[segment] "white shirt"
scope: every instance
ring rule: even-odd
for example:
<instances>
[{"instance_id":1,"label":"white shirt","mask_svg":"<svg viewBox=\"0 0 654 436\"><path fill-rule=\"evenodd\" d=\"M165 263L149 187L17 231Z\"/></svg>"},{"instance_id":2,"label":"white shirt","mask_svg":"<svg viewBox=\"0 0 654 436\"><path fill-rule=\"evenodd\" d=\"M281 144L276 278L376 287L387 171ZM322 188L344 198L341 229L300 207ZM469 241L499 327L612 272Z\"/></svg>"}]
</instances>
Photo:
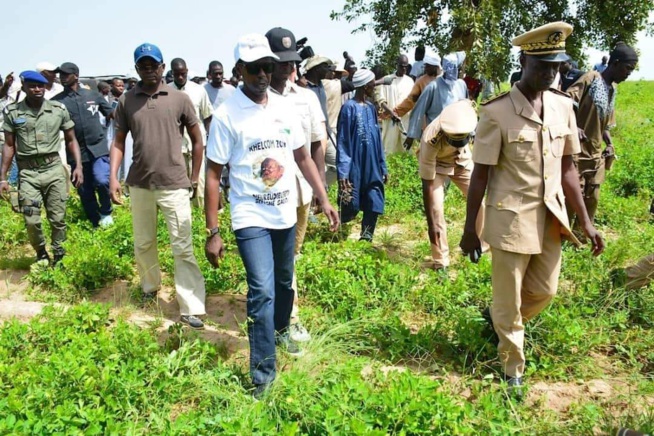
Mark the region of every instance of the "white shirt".
<instances>
[{"instance_id":1,"label":"white shirt","mask_svg":"<svg viewBox=\"0 0 654 436\"><path fill-rule=\"evenodd\" d=\"M214 113L211 124L206 153L208 159L216 163L230 166L230 188L229 197L231 206L232 228L236 230L248 227L261 227L271 229L283 229L292 227L297 221L296 209L297 195L295 176L295 163L293 151L305 145L305 140L300 123L293 115L294 110L287 100L273 93L268 92L268 101L265 106L254 102L243 93L240 87L230 99L226 100Z\"/></svg>"},{"instance_id":2,"label":"white shirt","mask_svg":"<svg viewBox=\"0 0 654 436\"><path fill-rule=\"evenodd\" d=\"M189 96L195 109L196 114L200 121L199 125L203 142L205 142L206 132L203 121L211 116L214 108L211 105L207 94L203 86L187 80L186 84L180 89L174 82L169 83L169 86L184 92ZM192 143L187 131L184 128L184 138L182 146L182 151L185 153L191 153Z\"/></svg>"},{"instance_id":3,"label":"white shirt","mask_svg":"<svg viewBox=\"0 0 654 436\"><path fill-rule=\"evenodd\" d=\"M305 148L311 156L311 143L324 140L326 139L326 135L325 118L317 96L313 91L298 86L288 80L281 96L291 103L294 110L294 114L301 124L305 139ZM312 189L297 165L296 163L296 174L298 186L298 207L309 203L312 199L313 193ZM275 94L280 95L275 89L269 88L270 92Z\"/></svg>"},{"instance_id":4,"label":"white shirt","mask_svg":"<svg viewBox=\"0 0 654 436\"><path fill-rule=\"evenodd\" d=\"M234 94L236 89L230 84L223 84L220 88L216 88L208 82L203 85L214 110L218 108L221 104Z\"/></svg>"}]
</instances>

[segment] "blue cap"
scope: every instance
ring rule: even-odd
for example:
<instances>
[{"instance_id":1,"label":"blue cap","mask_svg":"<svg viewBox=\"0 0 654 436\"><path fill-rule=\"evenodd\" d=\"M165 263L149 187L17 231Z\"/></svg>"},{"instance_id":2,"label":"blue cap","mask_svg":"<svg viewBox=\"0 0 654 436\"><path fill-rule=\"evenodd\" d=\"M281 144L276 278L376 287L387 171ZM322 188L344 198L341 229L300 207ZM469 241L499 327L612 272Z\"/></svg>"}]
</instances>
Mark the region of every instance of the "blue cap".
<instances>
[{"instance_id":1,"label":"blue cap","mask_svg":"<svg viewBox=\"0 0 654 436\"><path fill-rule=\"evenodd\" d=\"M19 76L22 81L24 82L28 81L46 84L49 82L47 80L44 76L37 72L32 70L28 70L21 72Z\"/></svg>"},{"instance_id":2,"label":"blue cap","mask_svg":"<svg viewBox=\"0 0 654 436\"><path fill-rule=\"evenodd\" d=\"M148 43L143 43L135 49L134 54L134 62L137 63L141 58L149 57L153 59L157 62L163 62L163 56L159 48L155 45Z\"/></svg>"}]
</instances>

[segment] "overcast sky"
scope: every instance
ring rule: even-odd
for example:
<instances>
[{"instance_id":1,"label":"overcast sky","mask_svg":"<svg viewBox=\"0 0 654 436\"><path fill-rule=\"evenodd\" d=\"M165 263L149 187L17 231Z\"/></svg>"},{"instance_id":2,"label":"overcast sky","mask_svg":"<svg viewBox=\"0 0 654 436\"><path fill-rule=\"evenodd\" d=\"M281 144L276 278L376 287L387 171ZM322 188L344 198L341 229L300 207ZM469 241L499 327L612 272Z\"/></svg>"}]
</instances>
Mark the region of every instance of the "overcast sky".
<instances>
[{"instance_id":1,"label":"overcast sky","mask_svg":"<svg viewBox=\"0 0 654 436\"><path fill-rule=\"evenodd\" d=\"M3 76L12 71L18 73L26 69L33 69L39 61L49 61L56 65L69 61L76 63L82 76L126 74L133 68L133 51L140 43L147 42L160 46L166 62L175 57L184 57L190 69L202 76L211 60L220 60L228 71L234 65L233 50L239 36L251 32L264 33L273 27L281 26L289 29L299 38L306 36L315 52L343 62L342 53L345 49L358 61L363 60L365 50L375 45L375 37L371 33L351 35L351 31L357 25L341 21L333 21L328 17L331 11L342 7L344 0L324 0L303 2L284 0L251 0L247 2L213 2L188 4L170 0L150 1L134 0L129 3L129 10L121 13L119 7L126 3L103 0L70 0L66 2L47 2L43 0L22 0L11 2L11 7L3 8L2 14L4 41L0 65L0 72ZM632 79L654 79L654 38L640 35L638 46L641 51L640 69L632 75ZM592 50L590 59L591 63L599 62L602 54Z\"/></svg>"}]
</instances>

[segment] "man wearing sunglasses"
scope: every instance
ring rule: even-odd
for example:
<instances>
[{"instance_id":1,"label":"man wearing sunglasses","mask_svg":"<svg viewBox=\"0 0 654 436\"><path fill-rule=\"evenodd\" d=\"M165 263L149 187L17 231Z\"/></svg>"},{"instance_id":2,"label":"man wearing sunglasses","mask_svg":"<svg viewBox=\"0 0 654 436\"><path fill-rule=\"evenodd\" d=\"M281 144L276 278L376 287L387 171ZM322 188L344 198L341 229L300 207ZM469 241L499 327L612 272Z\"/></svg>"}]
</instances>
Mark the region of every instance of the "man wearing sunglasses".
<instances>
[{"instance_id":1,"label":"man wearing sunglasses","mask_svg":"<svg viewBox=\"0 0 654 436\"><path fill-rule=\"evenodd\" d=\"M450 262L447 235L447 225L444 214L444 191L446 182L451 179L461 191L463 195L467 196L473 165L469 144L477 124L477 115L470 100L461 100L446 107L440 115L426 127L422 137L418 156L420 176L422 180L423 198L426 214L433 266L436 271L445 272ZM482 204L476 220L477 235L482 233L484 208Z\"/></svg>"},{"instance_id":2,"label":"man wearing sunglasses","mask_svg":"<svg viewBox=\"0 0 654 436\"><path fill-rule=\"evenodd\" d=\"M276 372L276 341L290 354L297 355L301 353L296 343L290 338L289 325L294 296L292 285L297 215L296 164L311 187L330 223L330 228L335 231L339 223L338 215L329 202L322 180L310 155L305 146L306 140L293 108L287 100L268 90L278 56L273 53L265 36L257 34L249 34L240 38L235 49L235 59L243 62L239 67L243 76L243 86L215 111L211 125L207 147L207 168L205 198L205 210L207 229L206 258L216 268L225 251L218 227L217 212L220 176L224 165L230 164L230 196L232 226L239 252L245 267L248 286L247 310L250 347L250 370L255 387L254 396L259 398L274 379Z\"/></svg>"},{"instance_id":3,"label":"man wearing sunglasses","mask_svg":"<svg viewBox=\"0 0 654 436\"><path fill-rule=\"evenodd\" d=\"M141 79L134 88L120 97L115 113L116 132L110 153L111 176L110 183L110 194L115 204L122 204L118 171L125 152L126 135L131 132L133 139L133 160L126 182L130 189L135 257L140 278L144 302L154 300L161 285L161 274L158 260L157 243L157 209L161 210L167 224L175 265L174 277L177 300L180 308L181 322L195 329L200 329L205 326L198 316L205 314L205 283L193 252L189 194L197 184L201 163L204 158L203 140L196 111L190 98L183 92L168 86L162 80L165 67L162 54L158 47L152 44L145 43L136 48L134 55L136 70ZM188 176L181 145L183 140L182 128L186 129L191 140L193 153L191 181Z\"/></svg>"}]
</instances>

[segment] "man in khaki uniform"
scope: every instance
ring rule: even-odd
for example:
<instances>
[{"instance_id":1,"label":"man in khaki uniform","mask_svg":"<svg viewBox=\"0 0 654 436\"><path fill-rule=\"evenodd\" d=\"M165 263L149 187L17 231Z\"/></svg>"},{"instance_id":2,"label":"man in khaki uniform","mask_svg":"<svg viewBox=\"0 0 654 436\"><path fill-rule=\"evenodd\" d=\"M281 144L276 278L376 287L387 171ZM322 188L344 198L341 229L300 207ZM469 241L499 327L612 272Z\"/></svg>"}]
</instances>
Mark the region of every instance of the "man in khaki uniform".
<instances>
[{"instance_id":1,"label":"man in khaki uniform","mask_svg":"<svg viewBox=\"0 0 654 436\"><path fill-rule=\"evenodd\" d=\"M52 230L53 265L57 263L63 258L65 251L62 245L66 238L65 210L68 196L67 177L58 153L60 148L59 131L63 131L69 153L74 157L76 169L72 174L72 180L76 187L80 186L83 180L80 150L73 129L74 124L66 108L59 102L49 101L44 98L47 81L42 75L35 71L24 71L20 76L23 83L22 90L25 94L25 98L22 102L9 104L4 110L4 125L5 138L2 163L0 170L0 193L4 194L10 189L5 177L15 154L19 171L19 181L18 190L20 210L23 214L30 243L37 254L37 261L50 262L41 225L41 205L45 208Z\"/></svg>"},{"instance_id":2,"label":"man in khaki uniform","mask_svg":"<svg viewBox=\"0 0 654 436\"><path fill-rule=\"evenodd\" d=\"M464 253L473 253L481 247L475 223L486 189L486 215L484 225L484 239L492 248L492 278L493 300L490 312L495 331L499 338L498 352L509 387L515 396L520 396L525 363L524 351L524 322L534 317L546 307L556 293L561 263L561 234L576 240L571 232L565 206L566 196L579 217L586 235L593 245L593 255L599 255L604 249L603 240L592 224L585 209L572 156L580 151L572 100L564 94L549 89L555 78L560 62L566 59L565 40L573 30L569 23L557 22L534 29L514 39L513 44L521 47L520 63L523 69L522 79L508 92L482 106L473 153L474 168L469 192L466 223L460 246Z\"/></svg>"},{"instance_id":3,"label":"man in khaki uniform","mask_svg":"<svg viewBox=\"0 0 654 436\"><path fill-rule=\"evenodd\" d=\"M468 144L477 124L477 115L470 100L461 100L446 107L438 118L428 125L423 133L418 156L420 176L422 180L423 198L426 215L434 270L443 271L449 266L449 250L447 238L447 225L444 214L444 192L447 181L451 179L466 197L467 196L473 165L470 149ZM476 221L476 231L480 235L483 227L484 211L483 204Z\"/></svg>"},{"instance_id":4,"label":"man in khaki uniform","mask_svg":"<svg viewBox=\"0 0 654 436\"><path fill-rule=\"evenodd\" d=\"M623 43L618 43L612 52L608 66L603 72L591 71L585 74L567 89L567 93L574 99L576 106L576 116L581 148L581 152L576 159L584 201L589 217L593 222L598 205L600 187L605 179L605 173L610 169L615 158L615 151L609 129L615 125L615 103L617 91L617 84L626 80L635 68L638 61L637 51ZM603 141L607 146L602 150Z\"/></svg>"}]
</instances>

